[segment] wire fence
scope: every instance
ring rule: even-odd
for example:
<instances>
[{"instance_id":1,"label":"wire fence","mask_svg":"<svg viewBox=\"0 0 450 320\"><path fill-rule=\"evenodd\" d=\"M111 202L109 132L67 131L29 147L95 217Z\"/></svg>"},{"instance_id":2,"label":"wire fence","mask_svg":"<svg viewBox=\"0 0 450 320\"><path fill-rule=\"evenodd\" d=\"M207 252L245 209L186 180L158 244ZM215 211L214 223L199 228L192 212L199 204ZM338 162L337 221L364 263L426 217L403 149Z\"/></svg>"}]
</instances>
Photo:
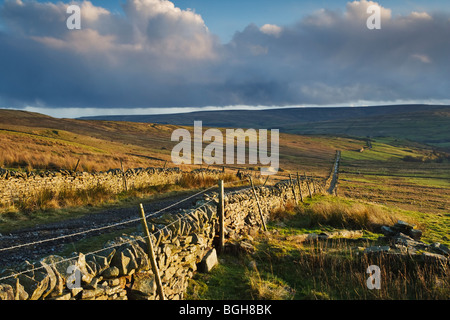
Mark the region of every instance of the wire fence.
<instances>
[{"instance_id":1,"label":"wire fence","mask_svg":"<svg viewBox=\"0 0 450 320\"><path fill-rule=\"evenodd\" d=\"M0 252L4 252L21 248L38 245L49 242L78 236L86 234L105 230L141 221L142 217L138 217L124 221L118 222L95 228L51 238L31 242L8 247L4 248L0 248ZM73 257L67 258L48 264L41 262L41 266L34 267L23 271L11 273L10 275L0 277L0 282L12 278L25 274L47 268L49 266L55 266L67 262L73 261L78 259L78 255ZM212 186L207 188L171 204L150 214L145 215L145 219L155 216L188 200L208 192L214 189L218 188L218 186ZM155 236L164 230L169 228L174 224L189 217L192 213L205 206L218 200L214 198L190 210L181 217L151 233L151 235ZM138 239L132 240L124 240L118 243L96 250L85 253L84 256L89 256L121 246L128 244L131 245L140 240L144 240L148 238L148 236L143 236ZM252 186L224 193L225 196L229 196L247 191L252 189ZM223 183L229 187L244 181L248 181L247 176L239 180Z\"/></svg>"},{"instance_id":2,"label":"wire fence","mask_svg":"<svg viewBox=\"0 0 450 320\"><path fill-rule=\"evenodd\" d=\"M108 229L123 225L141 221L141 217L137 218L115 223L100 227L69 234L47 239L27 243L0 249L1 252L17 249L29 246L38 245L44 243L63 239ZM164 208L152 213L145 215L146 219L150 218L179 204L218 187L216 186L212 186L180 200L167 206ZM152 233L154 236L176 223L189 217L192 213L205 206L217 200L216 199L212 199L192 209L181 217L168 224ZM126 244L131 244L138 241L138 239L134 240L128 240L97 250L86 253L83 255L88 256L93 255ZM13 273L7 276L0 277L0 282L4 280L46 268L45 264L41 263L42 265L38 267L34 267L20 272ZM78 259L78 257L69 257L47 265L50 266L55 266L59 264L72 261ZM225 195L230 195L248 190L250 188L246 188L230 192ZM242 179L240 180L226 183L228 186L243 182L247 179ZM144 236L139 239L145 240L148 236Z\"/></svg>"},{"instance_id":3,"label":"wire fence","mask_svg":"<svg viewBox=\"0 0 450 320\"><path fill-rule=\"evenodd\" d=\"M134 243L138 241L147 239L147 236L144 236L139 239L133 240L127 240L102 248L98 250L92 251L84 254L84 256L89 256L95 254L118 247L122 246L125 244L130 244ZM214 201L215 200L210 200L204 204L191 210L182 217L152 233L151 235L155 235L161 232L162 230L167 229L172 225L180 220L186 219L189 215L197 210L202 207ZM36 271L41 269L45 269L47 267L43 264L42 266L29 269L6 276L0 278L0 282L7 279L16 277L20 275ZM71 258L66 258L53 263L48 266L55 266L62 263L67 262L78 259L78 257L69 257ZM136 220L142 220L140 218Z\"/></svg>"},{"instance_id":4,"label":"wire fence","mask_svg":"<svg viewBox=\"0 0 450 320\"><path fill-rule=\"evenodd\" d=\"M78 236L90 233L95 232L101 231L137 222L141 220L140 216L139 218L135 218L124 221L114 223L99 227L60 236L31 242L8 247L0 248L0 252L3 252L30 246L38 245L43 243L60 240L64 239ZM213 189L217 188L217 186L212 186L171 204L155 212L145 215L146 219L155 216L160 213L180 204L188 200L205 193ZM251 189L251 186L246 188L237 190L226 193L227 196L246 191ZM236 184L241 183L248 179L241 179L239 180L225 183L224 185L230 186Z\"/></svg>"},{"instance_id":5,"label":"wire fence","mask_svg":"<svg viewBox=\"0 0 450 320\"><path fill-rule=\"evenodd\" d=\"M36 241L18 245L0 249L0 252L16 249L28 246L36 245L44 243L63 239L77 236L93 232L100 231L113 228L124 225L140 221L141 219L140 217L138 218L132 219L103 226L69 234L47 239ZM179 204L199 195L207 192L217 187L213 186L195 194L174 203L170 205L151 214L146 215L146 218L157 215L162 212Z\"/></svg>"}]
</instances>

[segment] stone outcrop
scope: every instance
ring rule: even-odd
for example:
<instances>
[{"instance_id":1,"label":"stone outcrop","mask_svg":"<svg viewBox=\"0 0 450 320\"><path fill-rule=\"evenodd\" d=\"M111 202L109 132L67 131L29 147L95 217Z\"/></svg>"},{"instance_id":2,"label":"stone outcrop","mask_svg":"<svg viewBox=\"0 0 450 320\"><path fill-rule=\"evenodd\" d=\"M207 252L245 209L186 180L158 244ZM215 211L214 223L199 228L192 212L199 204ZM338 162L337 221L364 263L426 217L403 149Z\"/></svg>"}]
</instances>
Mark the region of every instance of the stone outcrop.
<instances>
[{"instance_id":1,"label":"stone outcrop","mask_svg":"<svg viewBox=\"0 0 450 320\"><path fill-rule=\"evenodd\" d=\"M363 232L360 230L338 230L331 232L323 232L319 234L315 233L308 233L297 235L290 236L286 237L286 240L296 242L296 243L311 242L324 241L336 239L337 240L366 240L363 237Z\"/></svg>"},{"instance_id":2,"label":"stone outcrop","mask_svg":"<svg viewBox=\"0 0 450 320\"><path fill-rule=\"evenodd\" d=\"M363 253L372 258L386 258L398 263L412 263L427 264L431 267L435 266L437 269L444 270L450 263L450 250L442 244L438 243L427 244L421 241L422 231L415 228L416 226L400 220L392 226L382 226L381 229L383 236L378 239L379 242L386 243L383 245L366 247Z\"/></svg>"},{"instance_id":3,"label":"stone outcrop","mask_svg":"<svg viewBox=\"0 0 450 320\"><path fill-rule=\"evenodd\" d=\"M391 227L387 226L382 226L381 229L381 233L388 237L394 237L404 235L408 236L417 241L419 241L422 235L422 231L418 229L415 228L415 225L410 224L406 222L400 220L392 226Z\"/></svg>"}]
</instances>

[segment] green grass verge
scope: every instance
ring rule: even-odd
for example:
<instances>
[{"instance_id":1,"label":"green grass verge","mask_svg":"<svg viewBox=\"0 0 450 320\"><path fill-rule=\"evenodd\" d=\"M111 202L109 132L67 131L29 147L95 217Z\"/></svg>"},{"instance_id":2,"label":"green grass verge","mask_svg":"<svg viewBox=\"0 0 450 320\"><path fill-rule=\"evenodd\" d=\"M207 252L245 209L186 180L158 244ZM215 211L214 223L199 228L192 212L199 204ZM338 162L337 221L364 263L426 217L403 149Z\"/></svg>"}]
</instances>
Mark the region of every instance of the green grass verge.
<instances>
[{"instance_id":1,"label":"green grass verge","mask_svg":"<svg viewBox=\"0 0 450 320\"><path fill-rule=\"evenodd\" d=\"M433 228L427 224L434 224L433 216L394 209L350 199L327 196L317 196L296 207L289 205L274 212L268 226L269 231L247 239L255 248L255 252L238 255L225 254L220 256L220 263L208 274L197 273L190 283L185 299L242 300L252 299L263 300L333 300L412 299L450 299L450 276L435 273L426 268L417 266L411 269L405 265L383 264L382 281L382 290L369 290L366 285L367 275L366 270L370 262L360 253L366 245L377 244L378 233L375 226L368 225L366 220L347 219L352 216L359 216L365 207L371 215L376 215L371 221L375 223L380 222L378 214L382 213L397 218L410 219L427 225L428 239L439 238L448 227ZM299 242L295 240L297 235L314 232L334 231L341 227L360 229L365 226L363 235L366 240L360 241L339 240L330 242ZM341 212L341 222L332 215L327 215L326 207ZM312 217L319 214L319 218Z\"/></svg>"}]
</instances>

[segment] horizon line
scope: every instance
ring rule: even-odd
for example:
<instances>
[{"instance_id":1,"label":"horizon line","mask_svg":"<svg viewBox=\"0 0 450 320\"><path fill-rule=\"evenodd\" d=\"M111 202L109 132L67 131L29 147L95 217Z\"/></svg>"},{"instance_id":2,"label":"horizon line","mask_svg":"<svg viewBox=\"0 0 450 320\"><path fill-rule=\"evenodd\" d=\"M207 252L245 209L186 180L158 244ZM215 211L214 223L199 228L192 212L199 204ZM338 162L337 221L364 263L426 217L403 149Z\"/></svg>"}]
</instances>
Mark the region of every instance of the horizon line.
<instances>
[{"instance_id":1,"label":"horizon line","mask_svg":"<svg viewBox=\"0 0 450 320\"><path fill-rule=\"evenodd\" d=\"M256 111L271 110L319 108L352 108L394 106L418 105L427 106L450 106L450 100L407 101L383 101L375 102L361 101L357 103L317 105L312 104L308 105L269 106L233 105L227 106L181 107L149 108L95 108L67 107L61 108L43 107L27 106L23 108L13 107L4 107L5 110L13 110L31 112L37 113L60 119L64 118L77 119L83 118L106 117L135 116L169 115L174 114L186 114L198 112L233 111Z\"/></svg>"}]
</instances>

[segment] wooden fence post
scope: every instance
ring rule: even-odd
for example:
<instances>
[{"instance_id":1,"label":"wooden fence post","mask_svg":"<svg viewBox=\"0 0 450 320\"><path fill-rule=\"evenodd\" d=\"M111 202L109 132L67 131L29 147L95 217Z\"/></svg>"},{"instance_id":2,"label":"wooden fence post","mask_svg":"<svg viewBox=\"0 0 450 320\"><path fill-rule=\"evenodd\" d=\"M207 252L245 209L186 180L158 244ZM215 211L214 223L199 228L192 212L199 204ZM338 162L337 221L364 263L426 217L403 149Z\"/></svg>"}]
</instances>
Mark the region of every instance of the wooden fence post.
<instances>
[{"instance_id":1,"label":"wooden fence post","mask_svg":"<svg viewBox=\"0 0 450 320\"><path fill-rule=\"evenodd\" d=\"M121 168L123 180L124 187L125 191L128 191L127 185L127 181L125 173L123 166L122 160L120 161L121 165Z\"/></svg>"},{"instance_id":2,"label":"wooden fence post","mask_svg":"<svg viewBox=\"0 0 450 320\"><path fill-rule=\"evenodd\" d=\"M312 178L311 180L312 182L314 194L316 193L316 189L315 180Z\"/></svg>"},{"instance_id":3,"label":"wooden fence post","mask_svg":"<svg viewBox=\"0 0 450 320\"><path fill-rule=\"evenodd\" d=\"M301 202L303 202L303 197L301 188L301 184L299 174L297 170L297 182L299 190L300 198L301 198Z\"/></svg>"},{"instance_id":4,"label":"wooden fence post","mask_svg":"<svg viewBox=\"0 0 450 320\"><path fill-rule=\"evenodd\" d=\"M78 160L75 167L74 167L73 171L76 172L79 164L80 163L80 159L78 159Z\"/></svg>"},{"instance_id":5,"label":"wooden fence post","mask_svg":"<svg viewBox=\"0 0 450 320\"><path fill-rule=\"evenodd\" d=\"M224 182L223 180L219 180L219 201L217 210L219 214L219 244L218 249L219 253L222 253L224 248Z\"/></svg>"},{"instance_id":6,"label":"wooden fence post","mask_svg":"<svg viewBox=\"0 0 450 320\"><path fill-rule=\"evenodd\" d=\"M165 298L161 280L155 256L154 250L150 233L148 229L147 223L144 210L142 203L140 205L140 211L142 219L142 224L144 231L146 234L146 240L148 248L148 254L151 264L152 270L155 276L157 287L158 294L161 300L165 300Z\"/></svg>"},{"instance_id":7,"label":"wooden fence post","mask_svg":"<svg viewBox=\"0 0 450 320\"><path fill-rule=\"evenodd\" d=\"M263 185L263 188L265 186L268 181L269 177L271 176L269 175L267 175L266 179Z\"/></svg>"},{"instance_id":8,"label":"wooden fence post","mask_svg":"<svg viewBox=\"0 0 450 320\"><path fill-rule=\"evenodd\" d=\"M291 174L289 174L290 183L294 198L296 204L297 206L298 202L297 196L295 191L295 187L292 179Z\"/></svg>"},{"instance_id":9,"label":"wooden fence post","mask_svg":"<svg viewBox=\"0 0 450 320\"><path fill-rule=\"evenodd\" d=\"M309 182L307 177L306 175L306 171L304 174L305 178L309 193L310 198L312 198L312 195Z\"/></svg>"},{"instance_id":10,"label":"wooden fence post","mask_svg":"<svg viewBox=\"0 0 450 320\"><path fill-rule=\"evenodd\" d=\"M252 179L251 175L249 175L249 177L251 185L257 204L260 216L264 230L265 231L267 231L267 229L263 215L262 209L256 192Z\"/></svg>"}]
</instances>

